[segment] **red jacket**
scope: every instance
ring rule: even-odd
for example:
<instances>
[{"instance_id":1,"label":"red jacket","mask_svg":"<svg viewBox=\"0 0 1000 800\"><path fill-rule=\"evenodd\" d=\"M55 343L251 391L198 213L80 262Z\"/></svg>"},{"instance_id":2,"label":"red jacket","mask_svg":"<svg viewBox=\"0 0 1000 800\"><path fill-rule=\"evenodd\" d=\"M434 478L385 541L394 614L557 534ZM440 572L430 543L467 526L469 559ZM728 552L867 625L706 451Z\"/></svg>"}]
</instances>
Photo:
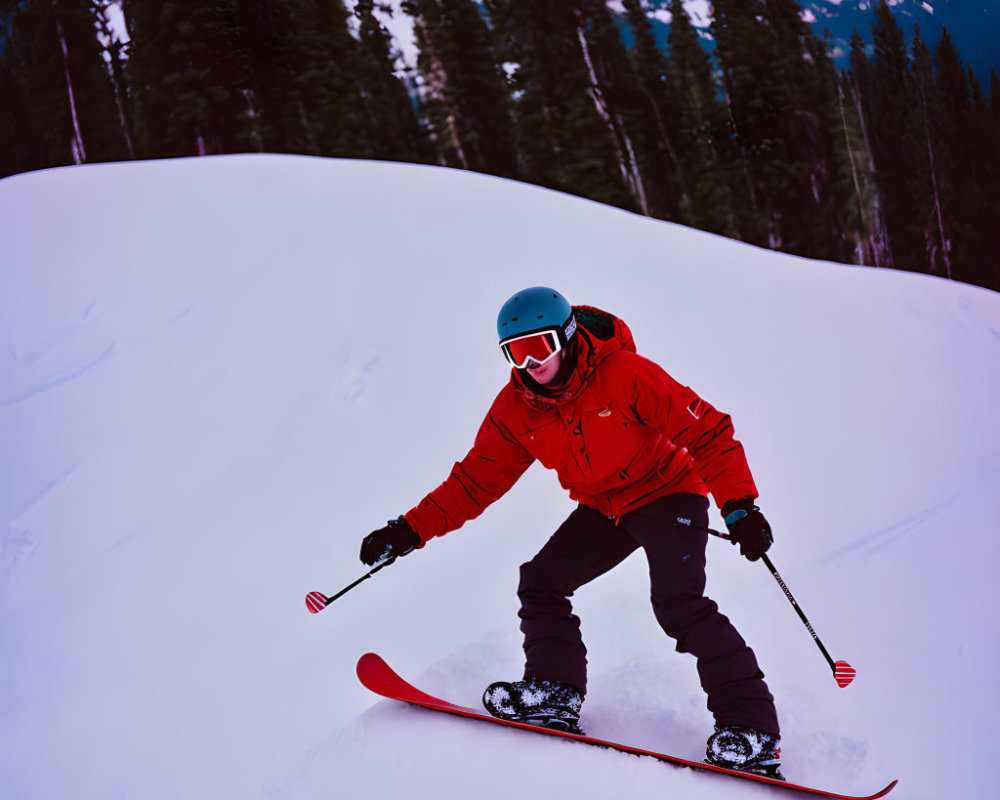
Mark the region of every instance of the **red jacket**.
<instances>
[{"instance_id":1,"label":"red jacket","mask_svg":"<svg viewBox=\"0 0 1000 800\"><path fill-rule=\"evenodd\" d=\"M711 493L720 507L730 500L758 494L741 445L734 438L730 417L714 409L692 390L679 384L655 363L637 354L629 327L614 316L590 307L574 307L579 325L566 355L574 360L570 376L557 387L529 386L517 369L495 399L478 432L473 447L445 481L404 516L424 542L458 528L505 494L536 459L555 472L572 499L612 517L624 514L662 496L678 492Z\"/></svg>"}]
</instances>

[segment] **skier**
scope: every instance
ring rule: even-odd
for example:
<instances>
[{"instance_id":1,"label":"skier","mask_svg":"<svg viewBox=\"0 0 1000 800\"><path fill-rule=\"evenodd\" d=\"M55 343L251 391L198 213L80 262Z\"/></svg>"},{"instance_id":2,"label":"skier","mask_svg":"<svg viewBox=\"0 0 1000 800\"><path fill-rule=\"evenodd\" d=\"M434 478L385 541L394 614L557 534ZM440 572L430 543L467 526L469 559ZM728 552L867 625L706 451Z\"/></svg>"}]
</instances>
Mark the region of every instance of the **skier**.
<instances>
[{"instance_id":1,"label":"skier","mask_svg":"<svg viewBox=\"0 0 1000 800\"><path fill-rule=\"evenodd\" d=\"M773 543L770 527L754 502L758 494L741 445L734 437L730 418L670 377L661 367L638 354L629 328L618 317L589 306L572 306L557 290L534 286L512 296L500 309L497 324L500 347L513 369L479 429L473 447L442 484L407 513L363 538L360 557L366 565L405 555L474 518L507 492L536 459L553 471L578 505L533 558L521 566L518 591L526 664L522 681L492 683L484 693L484 705L493 716L575 732L587 687L586 649L569 599L577 589L610 570L640 547L646 552L655 618L680 651L693 654L716 728L708 739L706 759L711 764L779 778L779 727L774 703L754 654L715 602L704 596L709 491L720 506L731 537L748 560L757 561Z\"/></svg>"}]
</instances>

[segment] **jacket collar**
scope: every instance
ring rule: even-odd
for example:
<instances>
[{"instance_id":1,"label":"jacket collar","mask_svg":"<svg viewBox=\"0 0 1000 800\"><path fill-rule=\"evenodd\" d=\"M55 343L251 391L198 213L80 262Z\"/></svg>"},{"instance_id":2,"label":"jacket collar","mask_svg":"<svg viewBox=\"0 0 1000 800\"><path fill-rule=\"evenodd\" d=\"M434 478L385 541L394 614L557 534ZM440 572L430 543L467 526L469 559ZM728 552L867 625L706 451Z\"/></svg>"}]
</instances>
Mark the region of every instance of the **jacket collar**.
<instances>
[{"instance_id":1,"label":"jacket collar","mask_svg":"<svg viewBox=\"0 0 1000 800\"><path fill-rule=\"evenodd\" d=\"M543 386L534 381L522 370L512 369L510 381L514 388L528 405L538 410L546 410L574 399L587 387L598 365L611 354L620 350L636 351L630 329L623 321L608 313L595 308L584 306L574 306L578 327L570 347L566 349L567 356L574 360L568 376L562 383L552 386Z\"/></svg>"}]
</instances>

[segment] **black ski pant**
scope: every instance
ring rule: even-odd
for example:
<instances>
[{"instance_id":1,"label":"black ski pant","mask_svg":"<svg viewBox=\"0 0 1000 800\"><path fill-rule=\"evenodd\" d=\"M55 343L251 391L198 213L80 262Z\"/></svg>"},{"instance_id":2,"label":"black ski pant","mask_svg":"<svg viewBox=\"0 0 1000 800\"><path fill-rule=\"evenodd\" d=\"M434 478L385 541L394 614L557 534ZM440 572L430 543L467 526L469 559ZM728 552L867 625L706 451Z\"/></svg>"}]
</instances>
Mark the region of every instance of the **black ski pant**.
<instances>
[{"instance_id":1,"label":"black ski pant","mask_svg":"<svg viewBox=\"0 0 1000 800\"><path fill-rule=\"evenodd\" d=\"M707 534L690 526L708 526L708 499L700 495L681 493L666 496L614 519L582 505L575 509L536 555L520 568L520 615L526 659L525 677L561 681L586 693L586 649L582 641L579 618L572 613L570 598L577 589L610 570L640 547L645 551L649 567L652 605L656 619L665 632L676 641L676 651L694 654L702 687L707 695L707 705L718 726L743 726L776 735L780 732L774 703L752 650L714 601L704 596Z\"/></svg>"}]
</instances>

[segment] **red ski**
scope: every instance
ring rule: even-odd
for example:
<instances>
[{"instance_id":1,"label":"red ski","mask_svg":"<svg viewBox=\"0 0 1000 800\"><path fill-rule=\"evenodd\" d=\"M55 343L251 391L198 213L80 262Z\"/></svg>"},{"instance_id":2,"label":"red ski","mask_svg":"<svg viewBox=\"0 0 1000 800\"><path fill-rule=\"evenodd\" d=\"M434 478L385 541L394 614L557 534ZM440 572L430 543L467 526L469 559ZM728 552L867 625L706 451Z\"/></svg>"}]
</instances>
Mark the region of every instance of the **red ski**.
<instances>
[{"instance_id":1,"label":"red ski","mask_svg":"<svg viewBox=\"0 0 1000 800\"><path fill-rule=\"evenodd\" d=\"M357 665L357 674L363 685L370 690L387 698L408 703L428 709L467 718L526 730L546 735L559 737L641 756L646 756L678 766L722 774L745 780L772 785L779 788L817 796L842 800L875 800L888 794L896 785L896 779L876 793L866 796L858 796L835 793L760 776L721 768L703 762L693 761L590 737L585 735L573 734L496 718L471 708L463 707L431 696L414 687L403 679L377 654L369 653L362 656Z\"/></svg>"}]
</instances>

